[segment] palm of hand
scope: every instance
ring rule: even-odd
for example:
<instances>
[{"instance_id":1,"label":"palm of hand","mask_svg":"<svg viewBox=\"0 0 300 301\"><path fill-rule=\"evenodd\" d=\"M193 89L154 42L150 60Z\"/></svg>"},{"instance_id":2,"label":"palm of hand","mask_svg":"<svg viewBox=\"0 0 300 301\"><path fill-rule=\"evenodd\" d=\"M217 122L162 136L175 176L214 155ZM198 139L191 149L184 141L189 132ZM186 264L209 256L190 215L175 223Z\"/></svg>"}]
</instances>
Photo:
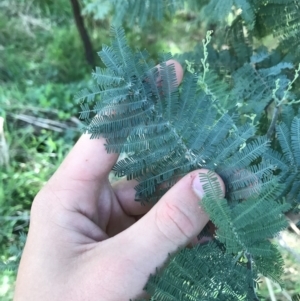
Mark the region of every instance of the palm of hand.
<instances>
[{"instance_id":1,"label":"palm of hand","mask_svg":"<svg viewBox=\"0 0 300 301\"><path fill-rule=\"evenodd\" d=\"M88 300L94 300L89 296L95 296L95 300L99 300L100 293L104 300L122 300L128 293L122 290L115 291L107 280L124 276L123 272L132 274L132 265L125 265L127 253L122 250L121 245L127 243L129 238L124 235L115 239L118 233L122 232L135 223L139 216L145 213L150 208L134 202L134 192L135 181L121 181L112 186L108 180L109 171L117 159L117 154L101 156L91 159L91 151L97 150L104 153L104 143L102 139L90 141L88 136L83 136L61 166L37 196L33 204L31 215L31 222L27 245L25 249L20 268L21 273L24 260L30 262L31 269L38 271L43 265L43 273L32 285L37 288L43 286L46 281L59 284L62 292L70 292L65 296L61 293L57 296L57 300L85 300L85 295ZM135 285L135 292L131 291L129 295L137 295L143 288L144 283L139 286ZM80 289L74 288L79 278L83 282ZM38 262L34 259L41 257L39 252L43 253L43 260ZM123 265L123 271L116 273L119 265ZM145 282L148 275L138 275ZM85 287L89 287L89 293L81 290ZM72 163L80 158L77 166ZM55 264L49 259L56 258ZM57 271L61 270L58 278ZM72 287L67 287L69 282ZM107 297L103 297L107 291ZM31 297L27 299L35 300ZM51 300L55 300L51 295ZM111 272L113 276L109 276Z\"/></svg>"}]
</instances>

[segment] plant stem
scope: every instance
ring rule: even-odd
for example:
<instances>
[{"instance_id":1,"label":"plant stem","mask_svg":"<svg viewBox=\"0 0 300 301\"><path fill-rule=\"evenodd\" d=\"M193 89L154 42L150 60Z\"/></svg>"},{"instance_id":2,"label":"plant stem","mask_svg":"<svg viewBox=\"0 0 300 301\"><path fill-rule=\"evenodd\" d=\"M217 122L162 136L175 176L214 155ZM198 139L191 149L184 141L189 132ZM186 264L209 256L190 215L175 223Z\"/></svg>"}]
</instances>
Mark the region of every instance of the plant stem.
<instances>
[{"instance_id":1,"label":"plant stem","mask_svg":"<svg viewBox=\"0 0 300 301\"><path fill-rule=\"evenodd\" d=\"M252 262L252 258L251 254L249 254L248 252L246 253L245 254L248 260L247 264L247 268L252 272L253 271ZM253 279L252 282L252 286L254 297L253 301L260 301L256 293L255 288L255 283Z\"/></svg>"},{"instance_id":2,"label":"plant stem","mask_svg":"<svg viewBox=\"0 0 300 301\"><path fill-rule=\"evenodd\" d=\"M266 282L268 289L271 301L276 301L276 299L272 285L271 281L267 278L265 277Z\"/></svg>"},{"instance_id":3,"label":"plant stem","mask_svg":"<svg viewBox=\"0 0 300 301\"><path fill-rule=\"evenodd\" d=\"M272 136L274 132L276 123L279 115L279 108L277 105L274 110L271 123L267 132L267 138L270 139L271 139Z\"/></svg>"}]
</instances>

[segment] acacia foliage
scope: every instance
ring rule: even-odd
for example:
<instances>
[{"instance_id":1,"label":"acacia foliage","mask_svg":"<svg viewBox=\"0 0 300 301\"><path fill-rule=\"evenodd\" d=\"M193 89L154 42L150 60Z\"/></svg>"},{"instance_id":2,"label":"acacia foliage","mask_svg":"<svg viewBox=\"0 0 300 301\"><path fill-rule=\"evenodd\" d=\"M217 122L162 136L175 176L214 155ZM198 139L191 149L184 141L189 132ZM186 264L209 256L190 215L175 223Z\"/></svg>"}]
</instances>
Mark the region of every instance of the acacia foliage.
<instances>
[{"instance_id":1,"label":"acacia foliage","mask_svg":"<svg viewBox=\"0 0 300 301\"><path fill-rule=\"evenodd\" d=\"M172 56L168 54L161 55L159 68L150 60L146 51L132 51L127 45L124 29L112 28L112 46L103 46L99 54L106 68L96 68L93 76L97 84L78 93L77 98L81 104L81 117L86 123L85 131L91 134L92 138L105 137L107 141L106 147L108 152L123 152L128 155L114 166L114 170L118 176L125 176L129 179L136 179L140 182L136 188L136 200L143 202L155 202L183 175L192 170L203 167L217 172L226 183L226 197L224 200L213 174L200 175L206 194L201 204L218 228L213 238L213 243L198 246L190 250L184 250L170 259L169 267L150 278L146 290L152 294L152 300L259 300L256 293L258 273L263 274L280 283L283 266L282 258L275 245L268 241L288 225L283 213L290 209L299 210L300 179L299 172L300 119L295 106L298 102L299 91L294 87L300 70L296 65L297 53L293 55L283 46L285 39L292 38L297 39L297 27L280 36L278 47L271 51L263 46L255 47L251 38L271 30L266 16L263 24L259 23L266 6L276 14L278 8L285 8L277 18L276 25L287 19L286 12L292 2L297 9L298 1L246 1L230 1L243 12L237 15L227 35L227 48L211 45L211 31L207 35L201 47L194 52L181 55L178 59L186 63L186 72L182 85L178 87L174 67L165 63ZM225 13L231 12L232 8L225 10L223 1L211 1L204 9L220 9ZM282 22L280 29L284 32L287 24ZM236 277L243 279L237 286Z\"/></svg>"}]
</instances>

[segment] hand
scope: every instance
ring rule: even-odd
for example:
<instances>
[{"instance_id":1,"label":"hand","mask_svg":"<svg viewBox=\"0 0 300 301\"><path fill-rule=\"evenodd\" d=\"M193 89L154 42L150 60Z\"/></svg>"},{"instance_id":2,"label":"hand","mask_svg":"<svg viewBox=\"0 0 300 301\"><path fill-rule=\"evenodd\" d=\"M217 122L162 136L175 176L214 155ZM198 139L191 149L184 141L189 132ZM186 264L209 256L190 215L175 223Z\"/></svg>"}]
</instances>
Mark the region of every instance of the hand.
<instances>
[{"instance_id":1,"label":"hand","mask_svg":"<svg viewBox=\"0 0 300 301\"><path fill-rule=\"evenodd\" d=\"M136 181L121 181L111 186L108 179L109 172L117 160L118 154L107 154L104 145L105 139L90 140L87 135L83 135L57 171L37 195L32 205L30 227L26 244L18 272L14 301L55 301L59 300L70 301L94 301L121 301L142 297L144 287L151 273L155 273L156 268L163 266L170 254L187 245L197 236L209 219L199 206L199 200L203 194L198 171L194 171L183 178L165 194L163 198L152 208L134 201ZM182 78L182 67L175 61L178 83Z\"/></svg>"}]
</instances>

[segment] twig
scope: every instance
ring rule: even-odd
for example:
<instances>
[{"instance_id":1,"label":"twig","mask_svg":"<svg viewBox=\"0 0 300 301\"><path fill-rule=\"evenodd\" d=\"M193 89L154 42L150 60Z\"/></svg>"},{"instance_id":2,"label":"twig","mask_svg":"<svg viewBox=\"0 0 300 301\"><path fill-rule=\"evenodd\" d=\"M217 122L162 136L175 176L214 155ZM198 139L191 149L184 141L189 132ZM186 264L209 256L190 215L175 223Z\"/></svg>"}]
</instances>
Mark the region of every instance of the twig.
<instances>
[{"instance_id":1,"label":"twig","mask_svg":"<svg viewBox=\"0 0 300 301\"><path fill-rule=\"evenodd\" d=\"M61 127L54 126L47 123L47 121L40 118L38 118L21 114L17 114L19 115L12 116L15 117L17 119L21 120L30 124L32 124L39 127L51 130L58 132L62 132L63 131Z\"/></svg>"},{"instance_id":2,"label":"twig","mask_svg":"<svg viewBox=\"0 0 300 301\"><path fill-rule=\"evenodd\" d=\"M79 119L75 117L71 117L70 119L73 123L82 126L80 125L84 125L83 124Z\"/></svg>"},{"instance_id":3,"label":"twig","mask_svg":"<svg viewBox=\"0 0 300 301\"><path fill-rule=\"evenodd\" d=\"M267 132L267 138L270 139L271 139L272 136L275 129L276 123L278 118L279 112L279 107L276 106L274 110L271 123Z\"/></svg>"},{"instance_id":4,"label":"twig","mask_svg":"<svg viewBox=\"0 0 300 301\"><path fill-rule=\"evenodd\" d=\"M278 78L275 82L275 87L272 91L272 95L275 103L275 108L273 114L271 123L267 132L267 138L270 139L275 129L275 126L278 118L279 112L280 107L284 104L289 105L296 104L300 103L300 100L294 100L288 101L288 94L290 90L291 90L293 85L299 76L300 72L300 63L295 71L295 74L293 80L289 81L288 86L284 93L283 98L279 99L276 94L279 91L280 87L280 81Z\"/></svg>"},{"instance_id":5,"label":"twig","mask_svg":"<svg viewBox=\"0 0 300 301\"><path fill-rule=\"evenodd\" d=\"M265 276L265 279L269 293L271 301L277 301L275 295L272 285L271 281L267 278Z\"/></svg>"},{"instance_id":6,"label":"twig","mask_svg":"<svg viewBox=\"0 0 300 301\"><path fill-rule=\"evenodd\" d=\"M46 118L36 117L24 114L10 114L12 117L34 125L42 128L49 129L54 131L61 132L66 129L70 128L67 124ZM78 125L79 123L80 125L80 121L74 117L74 118L69 119L74 123Z\"/></svg>"},{"instance_id":7,"label":"twig","mask_svg":"<svg viewBox=\"0 0 300 301\"><path fill-rule=\"evenodd\" d=\"M246 255L248 261L247 264L247 268L252 272L253 269L252 264L252 258L251 254L249 254L248 252L244 254ZM252 286L254 297L253 301L260 301L256 293L255 288L255 281L253 279L252 283Z\"/></svg>"},{"instance_id":8,"label":"twig","mask_svg":"<svg viewBox=\"0 0 300 301\"><path fill-rule=\"evenodd\" d=\"M281 234L279 234L278 238L278 242L280 246L287 250L294 258L296 260L299 262L300 262L300 254L288 246L288 245L283 238Z\"/></svg>"},{"instance_id":9,"label":"twig","mask_svg":"<svg viewBox=\"0 0 300 301\"><path fill-rule=\"evenodd\" d=\"M292 220L288 219L289 223L290 226L293 231L299 236L300 236L300 231L298 227L296 225Z\"/></svg>"},{"instance_id":10,"label":"twig","mask_svg":"<svg viewBox=\"0 0 300 301\"><path fill-rule=\"evenodd\" d=\"M234 259L234 264L238 264L236 263L244 256L245 252L243 251L241 251L241 253L240 251Z\"/></svg>"},{"instance_id":11,"label":"twig","mask_svg":"<svg viewBox=\"0 0 300 301\"><path fill-rule=\"evenodd\" d=\"M280 285L278 283L274 283L276 287L276 288L281 290L281 294L289 301L293 301L291 296L288 294L286 290L281 289Z\"/></svg>"}]
</instances>

